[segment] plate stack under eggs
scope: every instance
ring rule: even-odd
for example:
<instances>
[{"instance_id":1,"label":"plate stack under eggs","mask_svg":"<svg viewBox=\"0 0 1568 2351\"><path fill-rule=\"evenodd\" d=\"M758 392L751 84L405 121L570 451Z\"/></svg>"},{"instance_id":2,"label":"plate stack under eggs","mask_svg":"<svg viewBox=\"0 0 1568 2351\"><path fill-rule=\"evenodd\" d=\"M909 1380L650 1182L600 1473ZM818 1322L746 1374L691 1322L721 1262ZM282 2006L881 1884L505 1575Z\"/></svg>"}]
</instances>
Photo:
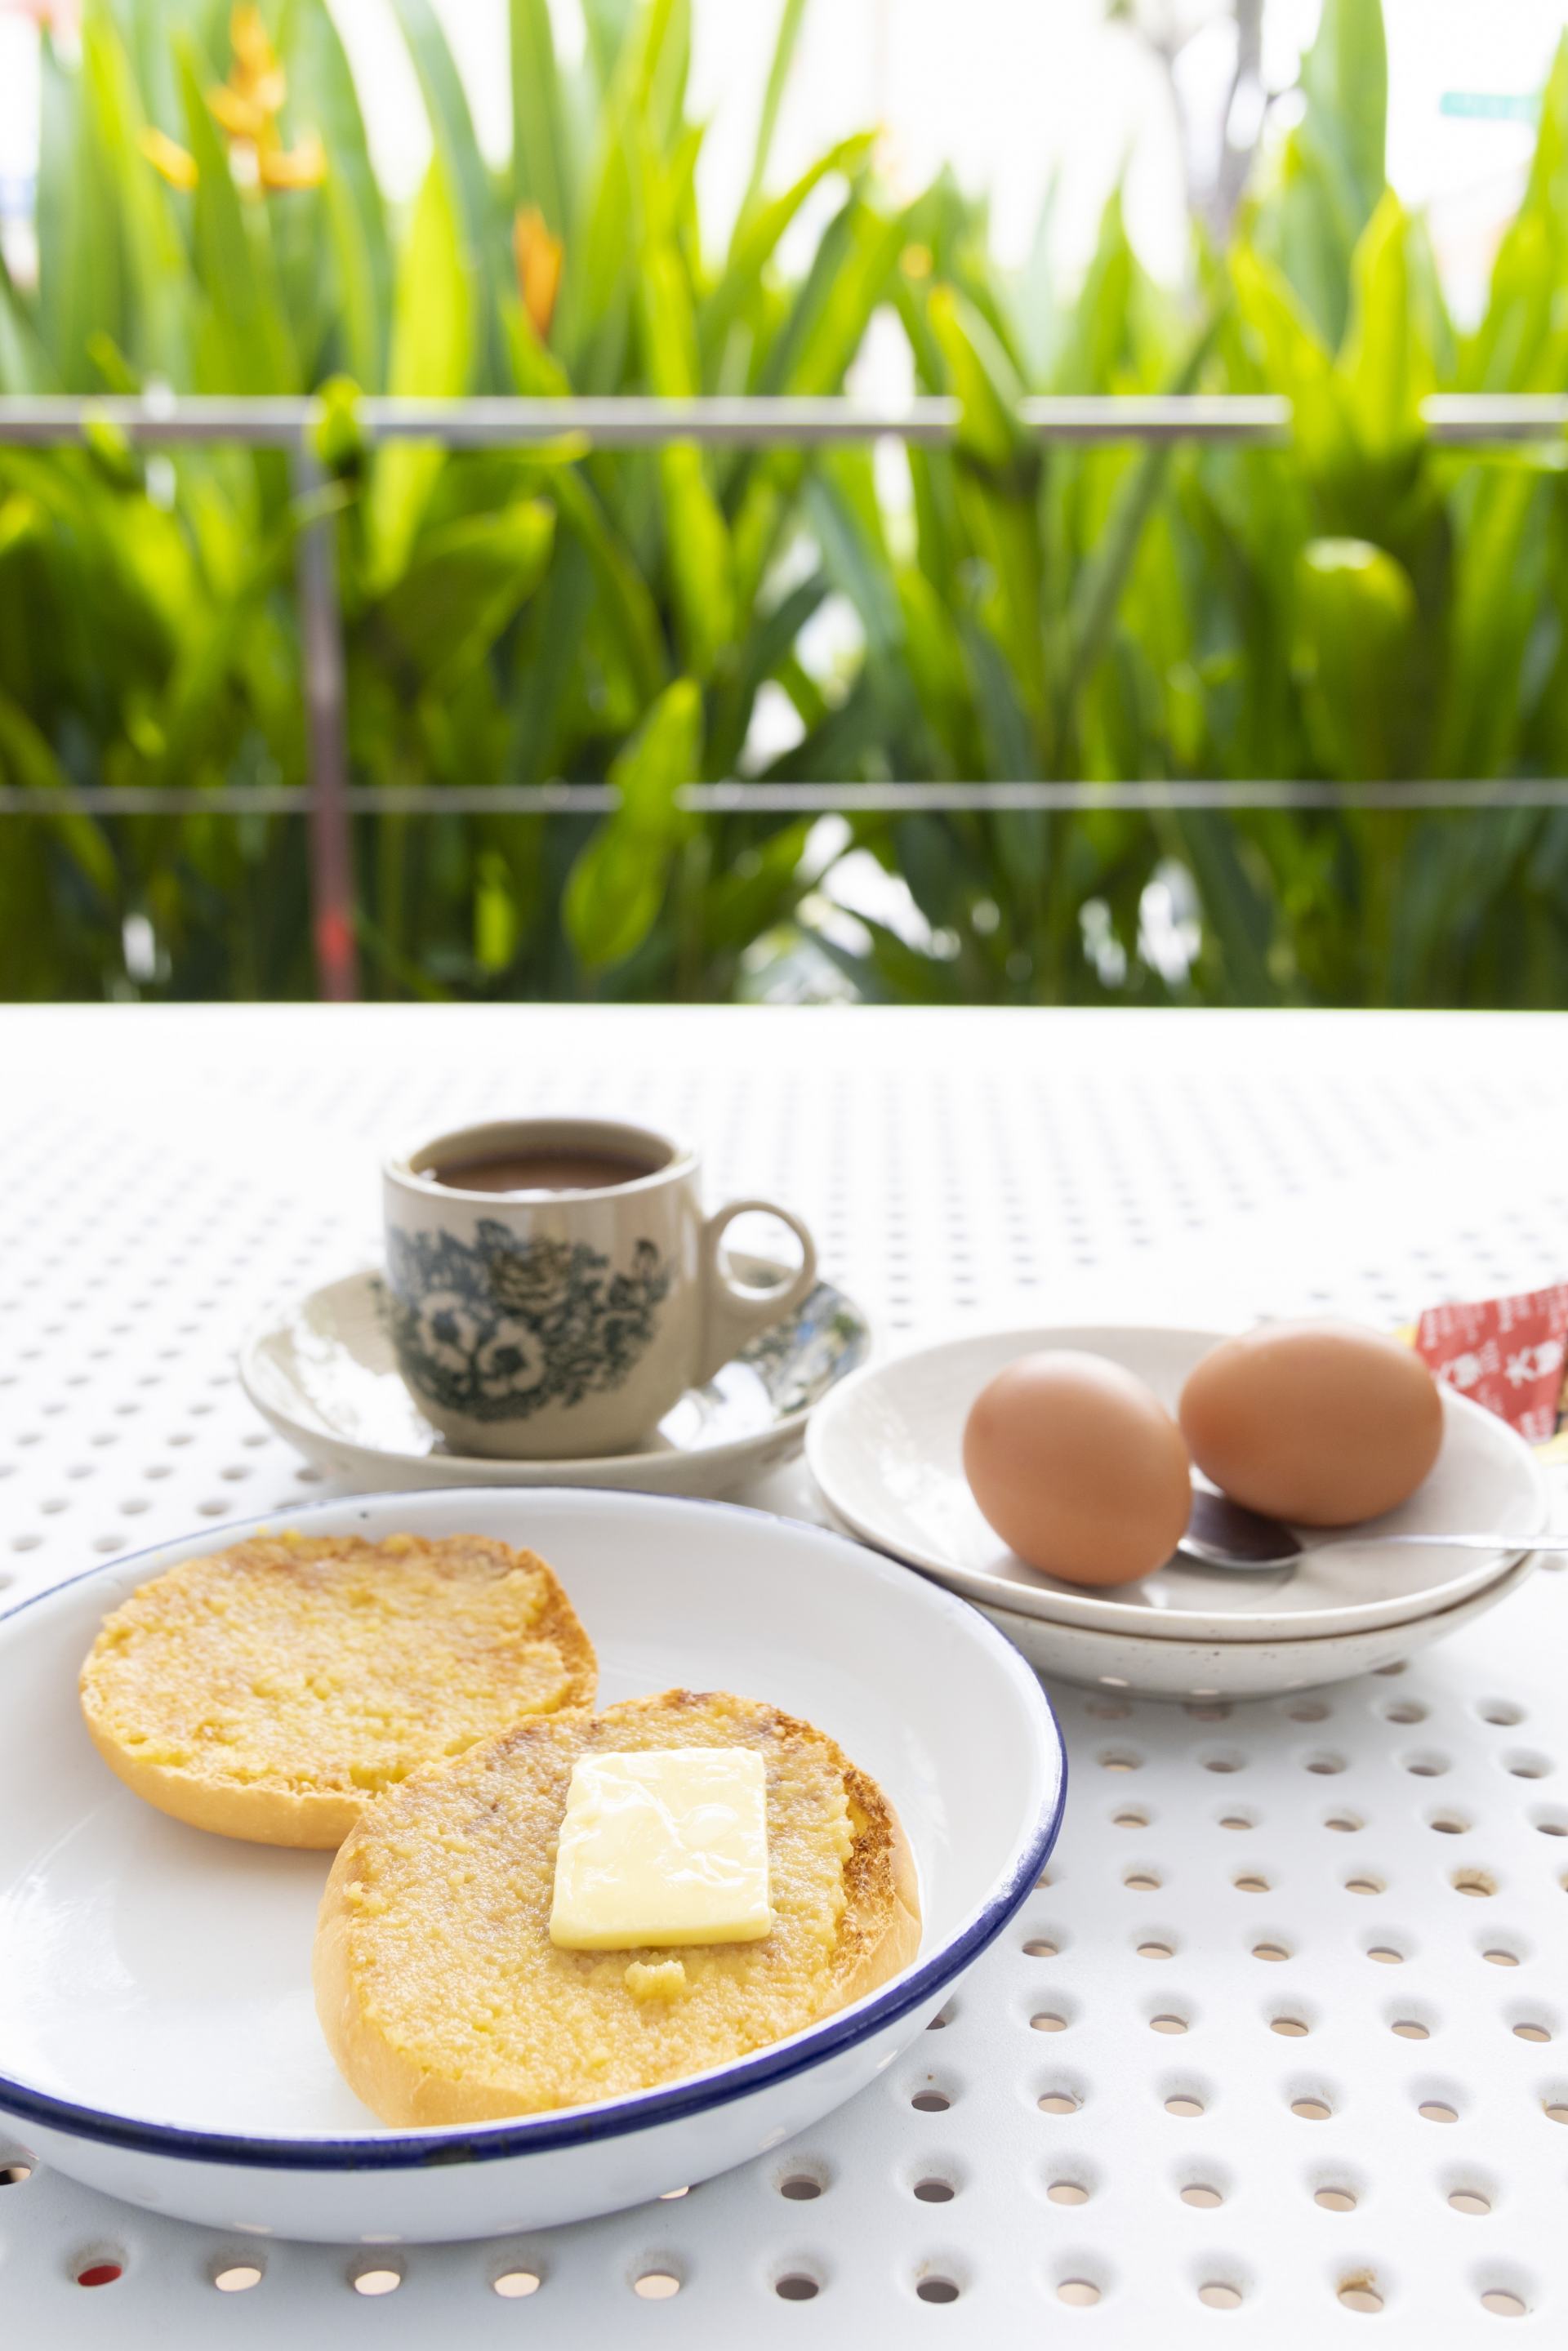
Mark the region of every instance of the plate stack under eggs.
<instances>
[{"instance_id":1,"label":"plate stack under eggs","mask_svg":"<svg viewBox=\"0 0 1568 2351\"><path fill-rule=\"evenodd\" d=\"M1495 1605L1528 1574L1548 1510L1544 1479L1531 1449L1501 1420L1429 1376L1396 1342L1339 1325L1265 1326L1240 1340L1215 1331L1103 1324L967 1335L859 1372L820 1406L807 1441L811 1468L833 1514L858 1535L969 1597L1041 1671L1087 1684L1167 1698L1254 1697L1312 1687L1396 1663ZM1221 1487L1237 1501L1285 1521L1304 1548L1299 1565L1261 1574L1206 1568L1177 1552L1188 1489ZM1498 1531L1497 1546L1481 1552L1416 1543L1384 1548L1356 1537Z\"/></svg>"}]
</instances>

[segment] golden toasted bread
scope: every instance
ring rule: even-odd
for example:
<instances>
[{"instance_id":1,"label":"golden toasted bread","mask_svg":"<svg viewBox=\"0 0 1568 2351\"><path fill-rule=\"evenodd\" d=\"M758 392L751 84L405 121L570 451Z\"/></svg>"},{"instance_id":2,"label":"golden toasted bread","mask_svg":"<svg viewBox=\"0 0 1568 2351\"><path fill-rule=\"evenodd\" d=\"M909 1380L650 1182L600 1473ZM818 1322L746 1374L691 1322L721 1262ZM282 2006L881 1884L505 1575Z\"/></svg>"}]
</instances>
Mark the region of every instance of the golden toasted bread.
<instances>
[{"instance_id":1,"label":"golden toasted bread","mask_svg":"<svg viewBox=\"0 0 1568 2351\"><path fill-rule=\"evenodd\" d=\"M375 1807L340 1849L324 1892L314 1955L318 2011L332 2053L350 2085L382 2121L399 2126L451 2124L576 2105L676 2080L775 2042L860 1998L909 1964L920 1941L915 1866L894 1813L881 1792L823 1733L774 1708L727 1694L675 1690L606 1710L560 1714L516 1725L444 1770L418 1774ZM772 1928L761 1940L608 1951L558 1949L549 1936L558 1839L574 1763L591 1753L700 1746L758 1748L764 1757Z\"/></svg>"},{"instance_id":2,"label":"golden toasted bread","mask_svg":"<svg viewBox=\"0 0 1568 2351\"><path fill-rule=\"evenodd\" d=\"M183 1562L148 1583L107 1618L81 1672L80 1697L88 1728L102 1756L137 1795L195 1826L269 1844L336 1847L373 1798L419 1767L457 1756L520 1719L591 1703L597 1679L593 1649L558 1582L541 1559L485 1536L392 1536L381 1542L287 1532L253 1538L216 1555Z\"/></svg>"}]
</instances>

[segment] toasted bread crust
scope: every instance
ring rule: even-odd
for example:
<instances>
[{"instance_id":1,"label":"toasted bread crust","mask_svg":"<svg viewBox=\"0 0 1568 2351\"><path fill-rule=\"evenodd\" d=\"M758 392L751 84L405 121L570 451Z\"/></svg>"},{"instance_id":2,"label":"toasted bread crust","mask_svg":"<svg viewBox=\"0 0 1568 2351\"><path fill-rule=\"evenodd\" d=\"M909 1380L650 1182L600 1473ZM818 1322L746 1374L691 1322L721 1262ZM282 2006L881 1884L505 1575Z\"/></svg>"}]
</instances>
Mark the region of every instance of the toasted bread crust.
<instances>
[{"instance_id":1,"label":"toasted bread crust","mask_svg":"<svg viewBox=\"0 0 1568 2351\"><path fill-rule=\"evenodd\" d=\"M392 1538L384 1542L287 1535L258 1538L152 1578L107 1619L82 1669L80 1694L86 1726L103 1761L144 1802L193 1826L261 1844L328 1849L339 1846L382 1787L458 1750L455 1742L488 1734L519 1707L582 1707L596 1687L595 1652L562 1589L542 1559L484 1537ZM427 1683L409 1698L421 1719L393 1735L355 1718L378 1667L378 1601L392 1614L382 1647L420 1650ZM327 1695L294 1735L278 1733L277 1703L255 1687L261 1663L275 1681L327 1679ZM342 1610L346 1586L369 1595L362 1619Z\"/></svg>"},{"instance_id":2,"label":"toasted bread crust","mask_svg":"<svg viewBox=\"0 0 1568 2351\"><path fill-rule=\"evenodd\" d=\"M725 1694L675 1690L605 1711L533 1719L503 1734L440 1775L419 1774L370 1814L340 1849L323 1896L313 1960L318 2011L331 2053L349 2084L382 2122L405 2127L471 2123L581 2104L704 2071L800 2030L873 1991L913 1961L922 1936L917 1874L907 1839L885 1795L831 1740L799 1718ZM842 1905L818 1968L802 1971L776 1917L775 1933L752 1945L586 1955L559 1953L548 1944L546 1884L517 1897L502 1978L515 2013L502 2021L524 2052L515 2062L468 2032L463 2005L492 2000L497 1979L485 1941L486 1902L473 1917L455 1917L437 1890L430 1915L444 1929L437 1983L425 1971L430 1933L408 1936L406 1962L392 1963L385 1949L386 1901L420 1900L427 1886L409 1881L407 1856L485 1833L516 1777L543 1790L553 1815L506 1847L502 1878L515 1892L524 1873L552 1869L560 1808L575 1756L604 1745L725 1743L728 1730L762 1748L769 1766L769 1845L777 1886L810 1851L815 1823L775 1819L773 1788L800 1768L841 1790L850 1835L838 1882ZM700 2033L661 2034L661 2004L623 1995L616 1980L630 1964L653 1972L674 1957L686 1968L714 1967ZM595 2040L620 2035L608 2063ZM394 1849L402 1859L383 1876L382 1860ZM417 1874L434 1885L439 1861Z\"/></svg>"}]
</instances>

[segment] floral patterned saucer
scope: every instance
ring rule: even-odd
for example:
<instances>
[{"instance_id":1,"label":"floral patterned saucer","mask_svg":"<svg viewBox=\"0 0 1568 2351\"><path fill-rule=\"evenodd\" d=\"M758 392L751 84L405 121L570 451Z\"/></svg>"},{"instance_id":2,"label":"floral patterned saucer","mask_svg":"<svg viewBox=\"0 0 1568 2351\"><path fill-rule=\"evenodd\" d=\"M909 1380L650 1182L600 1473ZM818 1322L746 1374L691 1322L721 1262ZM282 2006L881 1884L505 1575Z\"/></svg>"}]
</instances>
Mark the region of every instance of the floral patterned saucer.
<instances>
[{"instance_id":1,"label":"floral patterned saucer","mask_svg":"<svg viewBox=\"0 0 1568 2351\"><path fill-rule=\"evenodd\" d=\"M682 1495L724 1494L799 1450L812 1405L870 1353L871 1327L862 1310L832 1285L821 1281L795 1312L752 1342L706 1384L688 1391L665 1417L650 1445L636 1453L571 1460L517 1460L455 1454L419 1411L397 1371L383 1281L368 1270L326 1285L253 1332L240 1351L239 1373L246 1395L273 1427L320 1470L358 1487L379 1490L480 1485L604 1487ZM736 1258L734 1270L748 1282L783 1272L765 1261Z\"/></svg>"}]
</instances>

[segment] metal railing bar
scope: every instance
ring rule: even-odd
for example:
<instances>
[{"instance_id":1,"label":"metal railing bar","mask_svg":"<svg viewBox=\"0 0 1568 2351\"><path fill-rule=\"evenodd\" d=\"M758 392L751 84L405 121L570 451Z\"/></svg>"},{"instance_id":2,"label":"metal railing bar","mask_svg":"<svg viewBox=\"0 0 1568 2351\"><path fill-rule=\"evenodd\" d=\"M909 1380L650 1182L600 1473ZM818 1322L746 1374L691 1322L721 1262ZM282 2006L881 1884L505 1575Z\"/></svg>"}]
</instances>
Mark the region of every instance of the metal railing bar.
<instances>
[{"instance_id":1,"label":"metal railing bar","mask_svg":"<svg viewBox=\"0 0 1568 2351\"><path fill-rule=\"evenodd\" d=\"M833 785L725 782L686 788L676 798L695 813L738 810L758 813L798 811L887 813L1019 811L1385 809L1436 810L1498 807L1546 808L1568 805L1568 778L1387 781L1347 786L1311 779L992 782L970 784L881 783Z\"/></svg>"},{"instance_id":2,"label":"metal railing bar","mask_svg":"<svg viewBox=\"0 0 1568 2351\"><path fill-rule=\"evenodd\" d=\"M674 797L682 810L696 814L854 814L1293 810L1539 810L1568 807L1568 778L1395 780L1346 786L1311 779L937 783L784 783L730 780L681 787ZM0 788L0 816L189 817L310 817L318 805L314 789L287 787L149 788L128 786L43 791ZM533 786L396 788L344 786L340 796L344 815L596 816L614 813L622 795L612 785L555 783Z\"/></svg>"},{"instance_id":3,"label":"metal railing bar","mask_svg":"<svg viewBox=\"0 0 1568 2351\"><path fill-rule=\"evenodd\" d=\"M1422 404L1423 420L1432 439L1449 444L1560 436L1568 432L1568 396L1558 394L1430 394Z\"/></svg>"},{"instance_id":4,"label":"metal railing bar","mask_svg":"<svg viewBox=\"0 0 1568 2351\"><path fill-rule=\"evenodd\" d=\"M959 424L957 402L937 396L881 406L845 398L622 398L405 400L364 398L357 405L358 423L370 439L432 441L455 449L537 445L580 435L599 448L652 446L680 440L730 446L818 446L887 438L930 445L951 441ZM144 397L0 398L0 444L59 444L107 425L143 446L164 446L216 442L294 449L319 425L328 411L319 399L177 398L150 393ZM1113 395L1101 397L1030 397L1019 403L1019 423L1043 442L1179 441L1281 443L1291 433L1291 402L1276 396ZM1568 432L1568 395L1434 395L1424 403L1425 427L1436 443L1461 444L1553 439Z\"/></svg>"}]
</instances>

